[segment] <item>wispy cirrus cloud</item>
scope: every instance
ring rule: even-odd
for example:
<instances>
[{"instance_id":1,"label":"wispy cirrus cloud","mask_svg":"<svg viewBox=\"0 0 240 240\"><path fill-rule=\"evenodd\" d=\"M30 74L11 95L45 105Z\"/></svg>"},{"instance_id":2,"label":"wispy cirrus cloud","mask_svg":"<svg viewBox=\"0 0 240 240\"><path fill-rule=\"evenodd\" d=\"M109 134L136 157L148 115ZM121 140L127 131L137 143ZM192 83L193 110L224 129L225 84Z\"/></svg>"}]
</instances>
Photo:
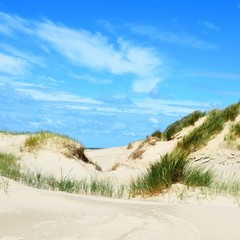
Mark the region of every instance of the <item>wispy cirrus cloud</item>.
<instances>
[{"instance_id":1,"label":"wispy cirrus cloud","mask_svg":"<svg viewBox=\"0 0 240 240\"><path fill-rule=\"evenodd\" d=\"M166 100L158 99L146 98L142 98L144 99L134 101L134 105L138 108L139 108L146 113L159 115L157 114L164 114L169 116L173 115L178 116L176 115L181 115L188 114L194 111L194 109L198 109L205 110L209 108L211 106L207 103L205 103L194 101L188 100L182 101L184 100Z\"/></svg>"},{"instance_id":2,"label":"wispy cirrus cloud","mask_svg":"<svg viewBox=\"0 0 240 240\"><path fill-rule=\"evenodd\" d=\"M83 80L89 82L89 83L98 84L110 84L114 81L113 80L105 78L98 78L94 76L87 74L80 74L70 73L69 76L75 79Z\"/></svg>"},{"instance_id":3,"label":"wispy cirrus cloud","mask_svg":"<svg viewBox=\"0 0 240 240\"><path fill-rule=\"evenodd\" d=\"M162 61L160 59L151 48L144 48L119 38L116 42L112 43L108 40L108 38L99 33L92 33L82 29L76 30L68 28L64 26L60 26L48 21L38 23L36 30L36 35L40 38L49 43L57 52L71 61L76 65L89 68L95 71L106 71L112 74L120 75L127 74L132 74L139 78L147 78L152 75L156 75L156 70L162 65Z\"/></svg>"},{"instance_id":4,"label":"wispy cirrus cloud","mask_svg":"<svg viewBox=\"0 0 240 240\"><path fill-rule=\"evenodd\" d=\"M66 92L59 92L61 91L55 92L49 92L49 93L34 89L20 88L19 89L18 87L17 92L19 92L31 95L32 98L36 100L54 102L60 102L58 103L65 102L81 103L96 104L102 104L102 102L88 97L82 97L72 94L70 94Z\"/></svg>"},{"instance_id":5,"label":"wispy cirrus cloud","mask_svg":"<svg viewBox=\"0 0 240 240\"><path fill-rule=\"evenodd\" d=\"M204 26L206 28L212 30L216 32L219 31L219 27L215 24L212 22L205 20L201 21L200 20L200 24Z\"/></svg>"},{"instance_id":6,"label":"wispy cirrus cloud","mask_svg":"<svg viewBox=\"0 0 240 240\"><path fill-rule=\"evenodd\" d=\"M162 78L159 69L164 68L162 59L154 48L147 47L136 44L132 41L126 40L119 36L110 38L107 36L99 32L92 32L85 29L73 29L63 25L57 24L48 20L42 20L34 21L23 19L17 16L0 13L0 32L13 38L17 36L17 34L23 34L29 41L31 37L31 42L38 50L50 55L54 52L60 55L70 64L88 69L96 73L101 71L118 76L129 74L129 80L133 83L132 87L133 91L144 93L147 93L151 91L158 85ZM148 88L144 87L149 80L154 78ZM9 48L12 52L14 50Z\"/></svg>"},{"instance_id":7,"label":"wispy cirrus cloud","mask_svg":"<svg viewBox=\"0 0 240 240\"><path fill-rule=\"evenodd\" d=\"M8 74L6 75L16 76L20 77L25 75L27 71L27 69L28 63L23 59L22 58L0 53L0 74Z\"/></svg>"},{"instance_id":8,"label":"wispy cirrus cloud","mask_svg":"<svg viewBox=\"0 0 240 240\"><path fill-rule=\"evenodd\" d=\"M38 56L30 51L25 49L25 50L18 49L15 47L8 45L10 44L4 43L0 43L0 52L3 51L8 54L12 56L20 58L27 62L31 64L35 64L41 66L45 66L45 63L43 58L39 56Z\"/></svg>"},{"instance_id":9,"label":"wispy cirrus cloud","mask_svg":"<svg viewBox=\"0 0 240 240\"><path fill-rule=\"evenodd\" d=\"M240 73L223 72L213 72L197 71L194 71L184 74L189 77L202 77L206 78L219 79L235 81L240 81Z\"/></svg>"},{"instance_id":10,"label":"wispy cirrus cloud","mask_svg":"<svg viewBox=\"0 0 240 240\"><path fill-rule=\"evenodd\" d=\"M146 80L147 79L142 79L138 80L133 83L133 88L134 92L139 93L146 92L150 92L155 89L155 88L161 80L161 77L152 77L148 76L150 77Z\"/></svg>"},{"instance_id":11,"label":"wispy cirrus cloud","mask_svg":"<svg viewBox=\"0 0 240 240\"><path fill-rule=\"evenodd\" d=\"M31 22L28 21L22 18L15 15L11 15L3 12L0 12L0 32L9 36L14 36L16 31L21 32L31 33Z\"/></svg>"},{"instance_id":12,"label":"wispy cirrus cloud","mask_svg":"<svg viewBox=\"0 0 240 240\"><path fill-rule=\"evenodd\" d=\"M134 33L142 36L146 36L152 39L153 40L164 42L181 45L185 47L186 47L205 50L216 50L220 47L219 46L218 44L214 44L208 43L202 40L195 36L188 33L178 33L162 29L159 29L155 27L147 25L142 25L128 24L128 28Z\"/></svg>"}]
</instances>

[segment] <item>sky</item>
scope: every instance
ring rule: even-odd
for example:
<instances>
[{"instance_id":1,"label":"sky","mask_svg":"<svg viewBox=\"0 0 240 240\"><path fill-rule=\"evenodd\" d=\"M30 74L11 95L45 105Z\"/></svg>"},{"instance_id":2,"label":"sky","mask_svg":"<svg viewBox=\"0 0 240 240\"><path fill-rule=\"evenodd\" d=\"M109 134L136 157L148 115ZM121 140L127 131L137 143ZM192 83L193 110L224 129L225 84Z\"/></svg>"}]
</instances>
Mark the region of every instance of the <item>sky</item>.
<instances>
[{"instance_id":1,"label":"sky","mask_svg":"<svg viewBox=\"0 0 240 240\"><path fill-rule=\"evenodd\" d=\"M86 1L76 0L43 0L39 1L25 0L0 0L0 130L31 132L47 130L67 135L79 141L86 147L109 147L125 145L132 141L143 139L157 129L163 131L171 123L196 110L207 111L214 108L221 109L240 100L240 0L180 0L90 0Z\"/></svg>"}]
</instances>

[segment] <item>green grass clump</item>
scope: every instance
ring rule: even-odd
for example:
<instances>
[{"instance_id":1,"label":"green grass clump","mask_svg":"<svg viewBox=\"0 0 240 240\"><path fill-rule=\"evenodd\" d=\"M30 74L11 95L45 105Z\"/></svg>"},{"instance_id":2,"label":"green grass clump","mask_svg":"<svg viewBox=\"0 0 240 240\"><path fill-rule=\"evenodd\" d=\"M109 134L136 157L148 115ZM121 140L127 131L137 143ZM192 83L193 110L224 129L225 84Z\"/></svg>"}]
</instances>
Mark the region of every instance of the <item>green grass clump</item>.
<instances>
[{"instance_id":1,"label":"green grass clump","mask_svg":"<svg viewBox=\"0 0 240 240\"><path fill-rule=\"evenodd\" d=\"M27 172L22 174L20 181L21 183L37 188L56 191L61 191L70 193L98 195L109 197L116 197L121 198L124 192L120 190L125 188L122 186L118 189L114 188L112 182L108 179L102 179L92 178L91 180L83 179L82 180L70 179L68 176L59 178L61 179L56 179L54 176L50 175L49 176L38 173Z\"/></svg>"},{"instance_id":2,"label":"green grass clump","mask_svg":"<svg viewBox=\"0 0 240 240\"><path fill-rule=\"evenodd\" d=\"M240 207L240 179L236 177L232 176L225 180L214 182L208 189L204 189L206 195L206 193L209 195L220 195L224 196L229 195L233 196L239 205Z\"/></svg>"},{"instance_id":3,"label":"green grass clump","mask_svg":"<svg viewBox=\"0 0 240 240\"><path fill-rule=\"evenodd\" d=\"M203 146L215 135L223 130L224 125L225 121L222 117L221 111L217 110L212 110L208 115L206 120L205 120L203 124L196 128L186 136L180 141L178 143L177 148L187 152L190 154L192 152Z\"/></svg>"},{"instance_id":4,"label":"green grass clump","mask_svg":"<svg viewBox=\"0 0 240 240\"><path fill-rule=\"evenodd\" d=\"M61 135L54 134L50 132L45 131L47 132L39 132L31 135L27 137L26 141L25 142L25 147L28 151L32 151L41 148L43 144L45 144L49 139L53 139L53 138L58 136L60 138L65 138Z\"/></svg>"},{"instance_id":5,"label":"green grass clump","mask_svg":"<svg viewBox=\"0 0 240 240\"><path fill-rule=\"evenodd\" d=\"M30 134L30 132L22 132L7 130L0 130L0 133L8 135L17 135Z\"/></svg>"},{"instance_id":6,"label":"green grass clump","mask_svg":"<svg viewBox=\"0 0 240 240\"><path fill-rule=\"evenodd\" d=\"M193 187L210 187L213 182L214 176L212 171L211 170L207 170L207 171L203 168L199 166L194 166L196 167L189 167L185 168L183 176L183 184Z\"/></svg>"},{"instance_id":7,"label":"green grass clump","mask_svg":"<svg viewBox=\"0 0 240 240\"><path fill-rule=\"evenodd\" d=\"M228 146L240 150L240 146L239 141L236 140L240 139L240 124L239 122L234 124L233 124L230 129L229 133L226 135L224 140L226 141Z\"/></svg>"},{"instance_id":8,"label":"green grass clump","mask_svg":"<svg viewBox=\"0 0 240 240\"><path fill-rule=\"evenodd\" d=\"M226 140L235 140L239 138L240 138L240 123L235 123L230 129L230 131L226 137Z\"/></svg>"},{"instance_id":9,"label":"green grass clump","mask_svg":"<svg viewBox=\"0 0 240 240\"><path fill-rule=\"evenodd\" d=\"M240 103L236 103L236 104L231 105L222 111L220 110L215 109L209 112L207 118L202 125L196 128L186 136L178 143L177 148L190 153L194 151L207 144L207 142L213 138L214 136L222 131L224 127L224 124L228 121L233 121L240 113Z\"/></svg>"},{"instance_id":10,"label":"green grass clump","mask_svg":"<svg viewBox=\"0 0 240 240\"><path fill-rule=\"evenodd\" d=\"M39 132L34 134L28 136L26 140L25 139L25 144L23 150L25 149L30 152L41 149L42 148L48 144L55 144L55 147L57 147L60 149L57 149L67 157L80 159L85 162L94 164L88 160L84 153L85 148L74 140L64 135L56 134L49 132ZM97 170L101 171L100 167L96 165Z\"/></svg>"},{"instance_id":11,"label":"green grass clump","mask_svg":"<svg viewBox=\"0 0 240 240\"><path fill-rule=\"evenodd\" d=\"M210 170L205 172L203 169L195 167L190 168L188 165L187 155L181 152L173 151L172 153L164 155L161 160L151 165L145 174L132 181L130 185L130 195L134 197L134 196L138 195L145 196L150 196L155 195L161 193L175 183L183 183L190 186L208 186L212 183L213 175Z\"/></svg>"},{"instance_id":12,"label":"green grass clump","mask_svg":"<svg viewBox=\"0 0 240 240\"><path fill-rule=\"evenodd\" d=\"M14 156L15 155L9 154L0 153L0 175L6 177L10 178L14 180L18 180L21 177L20 166L17 161L19 160Z\"/></svg>"},{"instance_id":13,"label":"green grass clump","mask_svg":"<svg viewBox=\"0 0 240 240\"><path fill-rule=\"evenodd\" d=\"M223 110L221 115L225 122L226 121L234 121L236 117L240 114L240 100L238 103L234 104L233 104L229 106Z\"/></svg>"},{"instance_id":14,"label":"green grass clump","mask_svg":"<svg viewBox=\"0 0 240 240\"><path fill-rule=\"evenodd\" d=\"M153 137L155 137L159 139L162 139L163 135L161 131L160 130L156 130L150 135Z\"/></svg>"},{"instance_id":15,"label":"green grass clump","mask_svg":"<svg viewBox=\"0 0 240 240\"><path fill-rule=\"evenodd\" d=\"M194 111L194 112L186 116L172 124L168 126L164 132L163 133L163 137L167 140L171 140L175 134L179 132L185 127L187 127L194 124L198 119L206 115L206 113L204 112L198 111ZM222 122L230 121L234 121L236 117L240 114L240 102L239 102L229 106L223 110L221 111L219 111L219 119L220 117ZM217 111L219 110L214 110L210 112L211 115L211 112Z\"/></svg>"},{"instance_id":16,"label":"green grass clump","mask_svg":"<svg viewBox=\"0 0 240 240\"><path fill-rule=\"evenodd\" d=\"M164 138L169 141L170 140L171 140L174 135L179 132L184 128L194 124L198 119L204 116L205 116L205 112L198 111L194 111L194 112L186 116L180 120L168 126L164 132L163 133Z\"/></svg>"}]
</instances>

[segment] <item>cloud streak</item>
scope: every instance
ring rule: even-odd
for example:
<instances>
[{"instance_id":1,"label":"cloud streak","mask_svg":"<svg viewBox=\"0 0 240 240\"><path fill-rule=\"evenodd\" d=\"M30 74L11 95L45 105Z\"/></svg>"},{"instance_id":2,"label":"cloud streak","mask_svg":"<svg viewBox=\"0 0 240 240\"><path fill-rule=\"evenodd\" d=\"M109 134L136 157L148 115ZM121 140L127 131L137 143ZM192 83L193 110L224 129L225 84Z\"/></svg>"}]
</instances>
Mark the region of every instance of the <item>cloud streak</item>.
<instances>
[{"instance_id":1,"label":"cloud streak","mask_svg":"<svg viewBox=\"0 0 240 240\"><path fill-rule=\"evenodd\" d=\"M25 60L21 58L8 55L1 53L0 54L0 74L8 74L8 75L21 77L25 75L26 73L28 64Z\"/></svg>"},{"instance_id":2,"label":"cloud streak","mask_svg":"<svg viewBox=\"0 0 240 240\"><path fill-rule=\"evenodd\" d=\"M118 37L110 39L99 32L91 32L84 29L73 29L63 25L57 24L48 20L34 21L23 19L17 16L13 16L0 12L0 32L12 38L17 37L18 34L24 34L25 37L30 37L33 39L32 43L41 51L45 50L44 54L53 55L53 53L57 53L71 64L90 70L96 73L103 72L117 76L129 75L133 84L132 89L139 93L147 93L153 90L158 85L162 78L159 69L163 69L163 62L156 50L153 48L141 46L130 41L126 41L123 37ZM151 84L146 88L145 86L149 80L150 79ZM10 52L16 52L16 50L8 48ZM44 49L40 47L44 45ZM30 61L30 57L26 60ZM37 63L34 59L33 63Z\"/></svg>"},{"instance_id":3,"label":"cloud streak","mask_svg":"<svg viewBox=\"0 0 240 240\"><path fill-rule=\"evenodd\" d=\"M139 85L146 82L152 75L156 78L152 82L151 87L146 88L133 86L133 90L139 92L149 92L160 82L160 78L157 78L158 68L162 65L160 58L154 53L153 49L140 47L122 39L118 39L115 45L109 42L107 38L99 33L94 34L85 30L74 30L63 26L59 26L51 22L48 21L38 24L36 31L37 36L47 42L61 55L65 57L73 63L79 66L88 68L94 71L105 71L115 75L131 74L141 80L136 80Z\"/></svg>"},{"instance_id":4,"label":"cloud streak","mask_svg":"<svg viewBox=\"0 0 240 240\"><path fill-rule=\"evenodd\" d=\"M143 36L147 36L153 40L170 43L184 46L185 47L198 49L207 50L216 50L220 47L216 44L212 44L208 43L198 38L197 37L187 33L177 33L166 30L160 30L152 26L143 25L139 25L129 24L129 27L133 33ZM208 25L209 25L210 28L210 22Z\"/></svg>"},{"instance_id":5,"label":"cloud streak","mask_svg":"<svg viewBox=\"0 0 240 240\"><path fill-rule=\"evenodd\" d=\"M216 32L219 31L219 27L215 24L209 21L204 20L204 21L199 22L205 27Z\"/></svg>"},{"instance_id":6,"label":"cloud streak","mask_svg":"<svg viewBox=\"0 0 240 240\"><path fill-rule=\"evenodd\" d=\"M65 92L52 92L48 93L37 90L23 88L19 88L18 87L17 92L19 92L31 95L32 98L36 100L54 102L71 102L78 103L97 104L102 104L102 102L91 98L85 98L81 97Z\"/></svg>"}]
</instances>

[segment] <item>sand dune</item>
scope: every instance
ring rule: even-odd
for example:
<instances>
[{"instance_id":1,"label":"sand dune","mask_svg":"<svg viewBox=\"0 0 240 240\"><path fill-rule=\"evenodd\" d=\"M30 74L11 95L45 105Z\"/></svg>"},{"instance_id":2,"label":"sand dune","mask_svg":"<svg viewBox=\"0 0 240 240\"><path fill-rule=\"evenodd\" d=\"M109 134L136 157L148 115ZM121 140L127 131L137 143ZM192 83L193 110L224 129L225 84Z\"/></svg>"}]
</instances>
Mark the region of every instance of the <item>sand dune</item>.
<instances>
[{"instance_id":1,"label":"sand dune","mask_svg":"<svg viewBox=\"0 0 240 240\"><path fill-rule=\"evenodd\" d=\"M152 239L185 240L190 239L213 240L239 239L239 235L240 209L232 206L225 206L190 204L165 204L151 201L135 200L115 200L99 197L78 195L38 190L10 181L10 186L8 195L0 190L0 240L18 240L23 239L36 240L45 239L74 240L81 239L88 240L141 239Z\"/></svg>"},{"instance_id":2,"label":"sand dune","mask_svg":"<svg viewBox=\"0 0 240 240\"><path fill-rule=\"evenodd\" d=\"M0 178L3 182L9 182L8 188L4 190L4 186L0 186L0 240L55 240L75 240L80 239L85 240L144 239L193 240L216 240L239 239L240 233L239 227L240 219L240 212L239 203L229 196L217 196L203 197L197 190L187 189L181 184L175 184L163 195L156 196L146 199L137 198L133 199L124 198L119 200L93 196L88 196L40 190L25 186L11 180ZM27 135L15 135L0 133L0 152L12 153L19 157L19 161L23 167L33 172L39 171L44 174L50 174L58 178L67 176L76 179L90 178L94 177L111 179L114 184L128 184L130 180L145 172L149 164L159 160L161 156L173 150L179 140L198 126L206 119L202 118L192 126L185 128L174 137L171 141L165 142L152 138L132 143L128 146L107 149L85 150L85 154L91 162L91 164L65 154L63 150L58 147L50 145L32 152L23 150ZM239 150L229 147L224 140L231 124L226 124L224 130L202 148L194 152L190 156L191 164L199 164L207 168L213 169L218 177L240 176L240 154ZM240 122L240 116L235 120Z\"/></svg>"}]
</instances>

